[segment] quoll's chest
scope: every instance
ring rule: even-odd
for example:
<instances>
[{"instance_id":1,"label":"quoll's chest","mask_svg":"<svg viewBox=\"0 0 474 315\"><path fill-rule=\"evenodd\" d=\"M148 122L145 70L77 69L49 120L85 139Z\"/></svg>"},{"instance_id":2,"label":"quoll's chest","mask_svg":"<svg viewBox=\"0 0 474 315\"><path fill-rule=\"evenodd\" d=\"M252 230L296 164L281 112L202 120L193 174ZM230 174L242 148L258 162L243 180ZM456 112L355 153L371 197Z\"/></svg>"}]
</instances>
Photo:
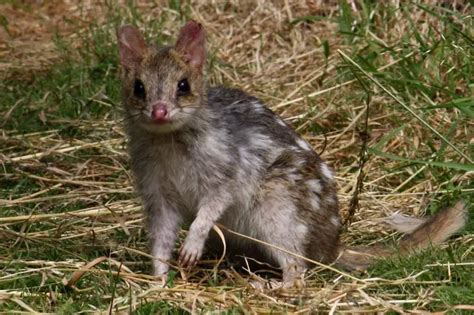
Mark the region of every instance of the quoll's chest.
<instances>
[{"instance_id":1,"label":"quoll's chest","mask_svg":"<svg viewBox=\"0 0 474 315\"><path fill-rule=\"evenodd\" d=\"M190 207L197 203L199 176L197 171L191 154L176 142L149 141L140 143L132 141L132 145L130 149L131 161L132 168L140 193L146 198L170 199L174 203L183 203L185 207Z\"/></svg>"},{"instance_id":2,"label":"quoll's chest","mask_svg":"<svg viewBox=\"0 0 474 315\"><path fill-rule=\"evenodd\" d=\"M155 169L155 175L158 181L163 184L161 188L166 195L173 195L180 199L183 204L193 212L199 202L200 195L203 195L203 186L202 171L199 170L203 166L199 166L195 158L193 158L189 152L172 151L171 150L162 154Z\"/></svg>"}]
</instances>

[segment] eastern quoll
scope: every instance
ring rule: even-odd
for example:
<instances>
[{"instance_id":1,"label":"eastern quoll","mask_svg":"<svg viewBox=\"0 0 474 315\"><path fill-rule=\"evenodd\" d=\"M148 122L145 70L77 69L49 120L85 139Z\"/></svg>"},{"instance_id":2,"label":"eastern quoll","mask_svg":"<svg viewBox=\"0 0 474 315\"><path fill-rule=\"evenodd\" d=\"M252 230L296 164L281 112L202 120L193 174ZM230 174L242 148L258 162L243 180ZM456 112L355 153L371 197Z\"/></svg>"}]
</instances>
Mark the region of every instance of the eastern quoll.
<instances>
[{"instance_id":1,"label":"eastern quoll","mask_svg":"<svg viewBox=\"0 0 474 315\"><path fill-rule=\"evenodd\" d=\"M312 147L258 99L236 89L221 87L207 87L205 80L205 65L206 55L204 29L198 22L190 21L181 30L175 46L159 48L148 46L141 34L134 26L122 26L117 33L122 71L123 99L130 157L137 190L144 204L152 252L154 275L166 278L178 231L182 223L191 222L189 231L179 252L178 262L184 266L193 265L200 259L212 228L217 222L234 231L283 248L288 252L225 232L225 240L230 253L259 259L282 268L283 284L292 286L310 264L290 252L327 264L332 263L348 269L363 269L375 258L440 243L465 225L466 217L466 205L461 202L428 218L399 225L399 229L409 233L402 239L398 249L391 250L387 247L350 248L340 243L341 223L333 173L324 161L313 151Z\"/></svg>"}]
</instances>

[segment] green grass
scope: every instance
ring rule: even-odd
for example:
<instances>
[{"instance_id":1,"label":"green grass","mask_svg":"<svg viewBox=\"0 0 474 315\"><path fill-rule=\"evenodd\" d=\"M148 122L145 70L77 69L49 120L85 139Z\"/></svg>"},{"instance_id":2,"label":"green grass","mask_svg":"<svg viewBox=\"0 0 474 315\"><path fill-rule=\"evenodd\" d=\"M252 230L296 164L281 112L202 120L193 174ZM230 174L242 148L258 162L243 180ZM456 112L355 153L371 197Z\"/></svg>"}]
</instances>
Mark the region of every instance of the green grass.
<instances>
[{"instance_id":1,"label":"green grass","mask_svg":"<svg viewBox=\"0 0 474 315\"><path fill-rule=\"evenodd\" d=\"M213 271L204 267L200 274L191 274L188 287L179 273L171 275L170 286L176 290L153 292L145 275L150 273L149 259L135 250L147 252L147 242L138 210L126 210L140 204L132 192L121 122L120 87L115 28L124 23L136 24L145 29L150 40L160 44L171 44L177 29L198 10L213 23L213 17L223 17L206 6L192 5L185 1L170 1L167 9L152 17L144 9L132 4L122 7L105 5L105 22L76 27L75 40L61 35L53 36L58 54L55 64L37 73L8 69L0 83L0 168L0 200L17 200L42 191L33 201L0 204L0 218L57 214L58 217L0 221L0 296L0 312L12 313L31 310L67 314L96 311L129 311L135 314L184 314L217 310L227 315L256 311L291 312L299 309L328 310L334 298L343 292L348 293L340 302L351 303L337 310L411 310L463 312L462 308L452 309L457 305L470 305L474 300L472 239L474 224L472 219L463 232L445 246L408 257L395 257L379 261L365 273L354 275L367 282L354 284L348 279L328 270L311 273L306 291L289 293L267 292L269 299L249 289L226 268ZM382 204L397 211L421 202L424 191L431 190L430 204L421 211L431 214L461 198L473 205L472 158L474 73L472 58L474 54L472 18L454 9L418 4L405 4L399 8L380 2L360 1L356 12L344 0L335 16L295 10L293 20L283 21L284 30L275 31L261 19L246 25L248 29L261 22L262 34L275 36L243 37L227 48L216 28L208 30L210 59L209 80L235 86L234 72L239 76L237 82L272 106L283 100L300 82L285 78L295 70L282 68L279 76L257 76L251 55L240 58L239 42L250 52L256 47L253 43L260 40L263 47L276 37L288 44L291 32L305 33L307 27L323 40L308 44L311 49L320 49L318 57L306 65L307 72L323 65L329 73L317 82L305 86L292 98L303 97L303 101L277 109L285 118L304 113L304 118L291 121L301 134L312 139L317 152L323 149L324 135L340 137L322 154L346 178L338 183L341 189L357 174L359 153L365 128L368 122L368 160L365 179L366 184L360 212L353 221L369 222L349 227L345 238L349 243L365 245L377 241L393 241L394 236L372 226L371 217L382 217L383 213L365 212L364 206ZM224 30L250 14L247 9L228 4L218 6L225 14L236 17L234 22L216 19L216 24ZM81 265L102 256L112 259L95 265L72 288L63 285ZM280 44L273 53L262 48L264 68L273 68L273 61L291 49ZM369 111L369 122L362 117L347 134L342 132L366 105ZM354 83L317 97L310 96L314 91L326 89L350 80ZM50 148L58 149L98 142L102 143L61 153L47 153ZM122 262L139 277L126 277L111 260ZM105 212L80 216L66 213L97 208ZM46 153L42 158L26 158L13 162L2 157L19 158L38 152ZM374 299L372 309L354 285ZM342 206L347 206L351 193L341 192ZM323 31L315 26L322 22L335 27ZM228 48L240 63L236 64L224 53ZM431 26L427 28L417 18L421 13ZM440 139L429 127L444 135L449 143ZM332 106L324 115L310 121L327 107ZM425 126L407 108L415 113L430 126ZM341 49L350 59L345 59L336 52ZM271 16L263 8L256 13ZM405 106L384 91L381 86L402 102Z\"/></svg>"}]
</instances>

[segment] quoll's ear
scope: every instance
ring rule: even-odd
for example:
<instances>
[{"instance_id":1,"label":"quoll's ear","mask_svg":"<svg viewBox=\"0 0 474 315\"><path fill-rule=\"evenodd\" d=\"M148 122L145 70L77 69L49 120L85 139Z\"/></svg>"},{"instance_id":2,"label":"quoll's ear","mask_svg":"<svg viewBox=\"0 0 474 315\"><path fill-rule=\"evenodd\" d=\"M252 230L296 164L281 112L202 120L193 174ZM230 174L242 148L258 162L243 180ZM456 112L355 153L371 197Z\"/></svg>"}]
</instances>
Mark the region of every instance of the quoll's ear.
<instances>
[{"instance_id":1,"label":"quoll's ear","mask_svg":"<svg viewBox=\"0 0 474 315\"><path fill-rule=\"evenodd\" d=\"M138 66L142 60L147 50L147 46L145 41L139 30L133 26L129 25L126 25L121 27L117 30L117 34L119 47L120 59L122 66L128 69L131 69Z\"/></svg>"},{"instance_id":2,"label":"quoll's ear","mask_svg":"<svg viewBox=\"0 0 474 315\"><path fill-rule=\"evenodd\" d=\"M194 21L190 21L181 29L175 48L183 57L190 65L201 70L206 58L205 45L205 33L203 28L201 24Z\"/></svg>"}]
</instances>

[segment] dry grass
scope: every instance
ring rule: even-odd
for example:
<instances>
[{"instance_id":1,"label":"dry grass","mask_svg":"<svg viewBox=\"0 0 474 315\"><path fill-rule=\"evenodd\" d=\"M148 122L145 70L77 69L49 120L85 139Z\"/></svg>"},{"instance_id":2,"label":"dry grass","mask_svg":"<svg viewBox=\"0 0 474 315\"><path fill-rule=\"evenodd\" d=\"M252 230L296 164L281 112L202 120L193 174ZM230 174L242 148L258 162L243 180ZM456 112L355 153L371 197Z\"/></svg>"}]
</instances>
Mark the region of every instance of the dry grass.
<instances>
[{"instance_id":1,"label":"dry grass","mask_svg":"<svg viewBox=\"0 0 474 315\"><path fill-rule=\"evenodd\" d=\"M349 274L320 267L308 272L305 289L275 289L255 290L248 284L257 274L236 271L230 266L215 267L217 261L207 261L194 270L181 270L172 278L170 287L162 288L149 275L149 257L141 219L141 207L133 192L116 98L108 94L105 82L86 97L80 115L61 116L61 98L55 103L57 92L45 90L34 102L26 94L0 107L0 164L2 168L0 214L0 309L33 312L113 311L124 313L145 308L145 302L161 301L155 312L163 312L169 307L187 311L224 310L246 313L307 313L323 310L330 313L401 312L432 310L473 310L474 306L452 300L452 306L440 301L433 288L456 285L458 270L468 274L474 263L472 228L444 247L448 253L458 246L461 252L445 256L442 251L410 261L395 260L367 274ZM381 50L374 63L381 73L388 73L409 58L419 61L428 77L448 76L450 69L442 69L424 61L426 52L415 39L407 50L398 45L415 24L422 36L437 31L433 38L441 38L443 29L440 19L419 8L411 11L395 10L391 16L373 15L374 28L364 33L366 39L350 42L340 32L341 7L337 4L324 4L320 1L293 2L243 1L211 1L204 4L197 1L181 12L169 5L136 4L137 13L128 7L121 10L122 20L134 20L139 26L166 41L172 40L185 19L191 17L202 23L207 30L210 56L209 82L238 87L262 99L293 125L336 170L342 215L352 222L343 239L350 244L371 244L395 237L380 224L380 219L396 211L417 216L435 210L441 205L472 193L472 171L446 169L413 162L421 159L470 165L468 144L473 142L473 124L458 110L436 109L421 115L426 123L445 135L461 155L441 141L378 86L349 66L337 51L350 56L360 56L375 43L394 50ZM66 57L52 41L57 31L75 60L82 60L84 47L93 42L94 32L88 32L87 26L106 23L100 27L113 32L114 7L66 2L61 4L1 5L0 12L10 23L0 31L0 76L8 82L32 82ZM428 94L399 90L403 103L415 109L451 101L446 93ZM379 150L407 158L412 164L371 153L364 164L361 177L361 149L365 138L367 147L376 147L387 134L403 125L408 126L384 141ZM40 127L27 132L21 115L14 115L20 110L33 117ZM460 79L456 84L457 94L468 96L472 91L472 83ZM349 6L354 17L363 16L364 5L350 1ZM458 4L459 24L469 12L469 4ZM380 83L393 93L397 77ZM103 80L116 80L116 68L109 68ZM307 16L321 16L316 21L288 23ZM401 271L393 277L390 269L398 264ZM103 109L98 115L90 114L95 106ZM106 48L115 49L114 43L105 43ZM70 89L84 89L81 82ZM435 150L444 152L439 160ZM2 89L9 90L11 86L2 84ZM326 41L331 53L325 52Z\"/></svg>"}]
</instances>

